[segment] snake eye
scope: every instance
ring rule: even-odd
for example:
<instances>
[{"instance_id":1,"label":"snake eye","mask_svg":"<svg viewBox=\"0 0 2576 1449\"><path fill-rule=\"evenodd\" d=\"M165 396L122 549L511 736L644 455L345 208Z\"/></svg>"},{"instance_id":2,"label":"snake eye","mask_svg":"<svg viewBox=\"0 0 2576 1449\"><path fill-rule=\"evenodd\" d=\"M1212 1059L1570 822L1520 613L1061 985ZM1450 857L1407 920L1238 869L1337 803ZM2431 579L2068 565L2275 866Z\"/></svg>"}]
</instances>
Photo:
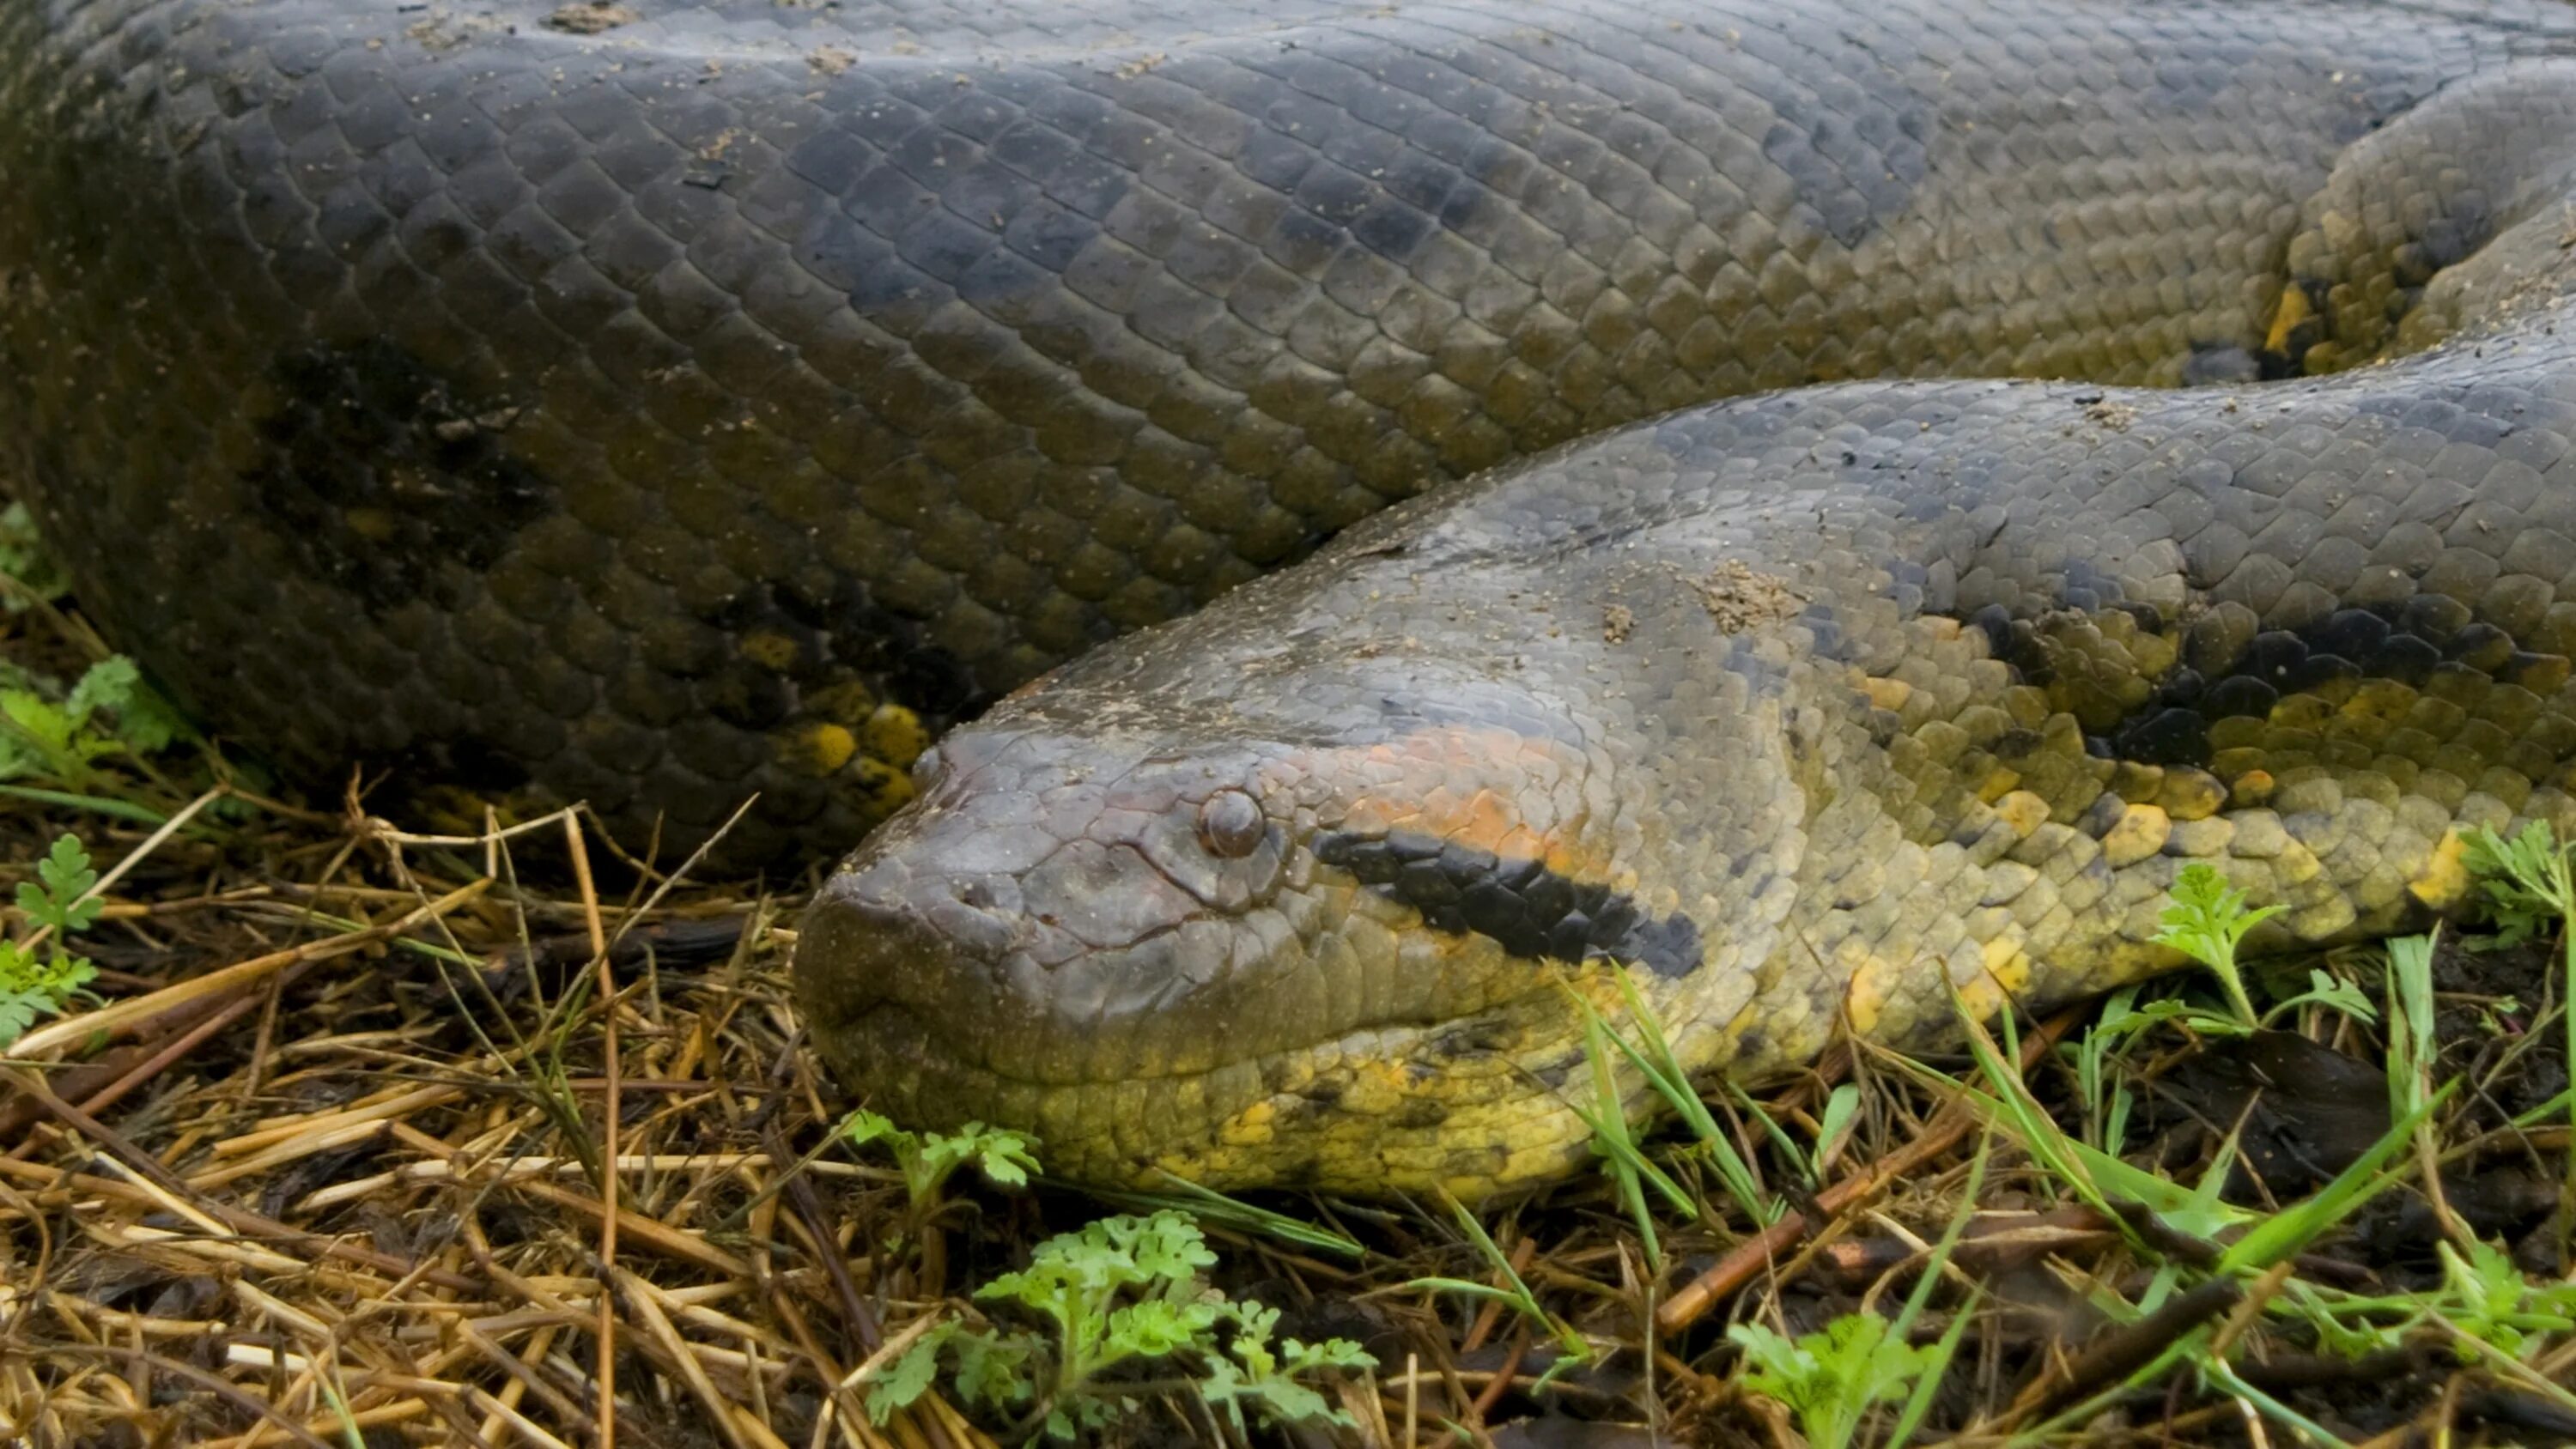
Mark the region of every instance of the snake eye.
<instances>
[{"instance_id":1,"label":"snake eye","mask_svg":"<svg viewBox=\"0 0 2576 1449\"><path fill-rule=\"evenodd\" d=\"M1201 842L1210 853L1221 858L1233 859L1249 856L1266 836L1266 819L1258 803L1242 790L1226 789L1212 794L1202 805L1199 812L1198 831Z\"/></svg>"}]
</instances>

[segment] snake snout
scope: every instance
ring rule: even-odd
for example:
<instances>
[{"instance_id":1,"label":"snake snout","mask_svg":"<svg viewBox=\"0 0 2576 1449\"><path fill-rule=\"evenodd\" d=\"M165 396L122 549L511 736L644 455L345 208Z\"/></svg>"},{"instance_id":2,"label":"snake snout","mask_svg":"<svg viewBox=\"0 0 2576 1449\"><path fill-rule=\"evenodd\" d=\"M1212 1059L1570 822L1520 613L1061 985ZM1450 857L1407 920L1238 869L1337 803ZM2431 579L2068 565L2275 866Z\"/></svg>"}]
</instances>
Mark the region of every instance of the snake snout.
<instances>
[{"instance_id":1,"label":"snake snout","mask_svg":"<svg viewBox=\"0 0 2576 1449\"><path fill-rule=\"evenodd\" d=\"M796 955L797 988L816 1039L851 1084L880 1099L915 1099L920 1115L1013 1119L1003 1082L1053 1089L1205 1070L1226 1054L1226 1024L1276 990L1252 945L1283 931L1276 921L1247 924L1282 889L1287 851L1282 824L1264 811L1243 761L1122 757L1049 734L969 731L952 739L924 797L875 833L826 883L805 916Z\"/></svg>"},{"instance_id":2,"label":"snake snout","mask_svg":"<svg viewBox=\"0 0 2576 1449\"><path fill-rule=\"evenodd\" d=\"M883 969L864 973L893 996L906 964L938 957L964 962L997 964L1016 942L1013 916L997 908L1006 893L1017 893L1014 879L973 874L921 874L902 857L885 857L862 869L834 876L818 903L849 919L858 960Z\"/></svg>"},{"instance_id":3,"label":"snake snout","mask_svg":"<svg viewBox=\"0 0 2576 1449\"><path fill-rule=\"evenodd\" d=\"M828 880L804 918L796 959L798 987L819 1034L854 1029L874 1019L918 1013L954 1020L956 1003L965 993L989 1001L1016 934L1011 917L994 909L1000 892L994 880L979 874L924 873L900 853L855 859Z\"/></svg>"}]
</instances>

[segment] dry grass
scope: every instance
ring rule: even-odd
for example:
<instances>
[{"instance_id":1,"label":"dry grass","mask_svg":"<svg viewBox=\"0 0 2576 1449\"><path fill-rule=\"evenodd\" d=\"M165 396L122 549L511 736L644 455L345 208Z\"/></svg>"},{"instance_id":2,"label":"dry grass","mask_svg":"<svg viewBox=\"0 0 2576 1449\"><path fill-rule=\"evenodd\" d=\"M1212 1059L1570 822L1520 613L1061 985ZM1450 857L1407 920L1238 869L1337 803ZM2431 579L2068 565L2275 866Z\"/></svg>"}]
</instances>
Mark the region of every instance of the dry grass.
<instances>
[{"instance_id":1,"label":"dry grass","mask_svg":"<svg viewBox=\"0 0 2576 1449\"><path fill-rule=\"evenodd\" d=\"M579 889L553 897L512 884L522 855L560 879L585 842L569 817L486 842L405 836L374 820L253 827L220 844L166 839L129 874L90 950L114 969L112 1005L33 1032L13 1050L0 1177L0 1300L5 1416L41 1442L310 1442L390 1427L461 1442L588 1442L613 1402L627 1442L973 1444L982 1439L941 1404L875 1429L859 1406L852 1376L883 1343L882 1318L919 1310L885 1294L868 1251L886 1208L883 1175L839 1157L803 1162L838 1115L802 1051L783 987L785 902L727 892L677 890L650 913Z\"/></svg>"}]
</instances>

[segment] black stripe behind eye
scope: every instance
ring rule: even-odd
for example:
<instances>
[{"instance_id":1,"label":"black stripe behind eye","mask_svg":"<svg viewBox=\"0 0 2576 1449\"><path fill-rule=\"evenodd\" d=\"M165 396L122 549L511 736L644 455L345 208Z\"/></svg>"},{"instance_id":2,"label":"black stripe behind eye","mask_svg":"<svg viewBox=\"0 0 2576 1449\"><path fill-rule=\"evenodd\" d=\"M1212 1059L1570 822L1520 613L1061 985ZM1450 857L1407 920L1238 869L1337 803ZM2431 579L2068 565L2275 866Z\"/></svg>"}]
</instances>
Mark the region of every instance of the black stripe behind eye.
<instances>
[{"instance_id":1,"label":"black stripe behind eye","mask_svg":"<svg viewBox=\"0 0 2576 1449\"><path fill-rule=\"evenodd\" d=\"M1509 858L1424 835L1398 833L1384 837L1333 831L1317 837L1313 849L1317 860L1346 870L1386 897L1415 907L1436 930L1487 935L1515 957L1580 961L1606 958L1639 965L1667 978L1687 975L1701 965L1701 937L1695 923L1681 914L1658 918L1647 913L1630 897L1603 885L1577 881L1530 859Z\"/></svg>"}]
</instances>

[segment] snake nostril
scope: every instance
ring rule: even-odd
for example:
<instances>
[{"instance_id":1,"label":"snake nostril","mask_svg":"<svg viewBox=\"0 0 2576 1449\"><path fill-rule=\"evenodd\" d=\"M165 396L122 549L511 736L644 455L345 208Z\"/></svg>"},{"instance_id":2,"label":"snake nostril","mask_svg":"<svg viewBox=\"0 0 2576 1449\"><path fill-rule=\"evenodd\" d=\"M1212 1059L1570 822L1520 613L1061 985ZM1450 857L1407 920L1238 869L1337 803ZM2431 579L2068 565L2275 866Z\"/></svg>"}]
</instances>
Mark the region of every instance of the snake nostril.
<instances>
[{"instance_id":1,"label":"snake nostril","mask_svg":"<svg viewBox=\"0 0 2576 1449\"><path fill-rule=\"evenodd\" d=\"M1221 858L1237 859L1250 855L1266 836L1267 822L1259 804L1242 790L1224 789L1211 794L1199 810L1198 831L1201 842L1210 853Z\"/></svg>"},{"instance_id":2,"label":"snake nostril","mask_svg":"<svg viewBox=\"0 0 2576 1449\"><path fill-rule=\"evenodd\" d=\"M979 879L970 879L956 882L953 887L954 896L963 904L978 909L989 909L994 903L994 893L987 883Z\"/></svg>"}]
</instances>

